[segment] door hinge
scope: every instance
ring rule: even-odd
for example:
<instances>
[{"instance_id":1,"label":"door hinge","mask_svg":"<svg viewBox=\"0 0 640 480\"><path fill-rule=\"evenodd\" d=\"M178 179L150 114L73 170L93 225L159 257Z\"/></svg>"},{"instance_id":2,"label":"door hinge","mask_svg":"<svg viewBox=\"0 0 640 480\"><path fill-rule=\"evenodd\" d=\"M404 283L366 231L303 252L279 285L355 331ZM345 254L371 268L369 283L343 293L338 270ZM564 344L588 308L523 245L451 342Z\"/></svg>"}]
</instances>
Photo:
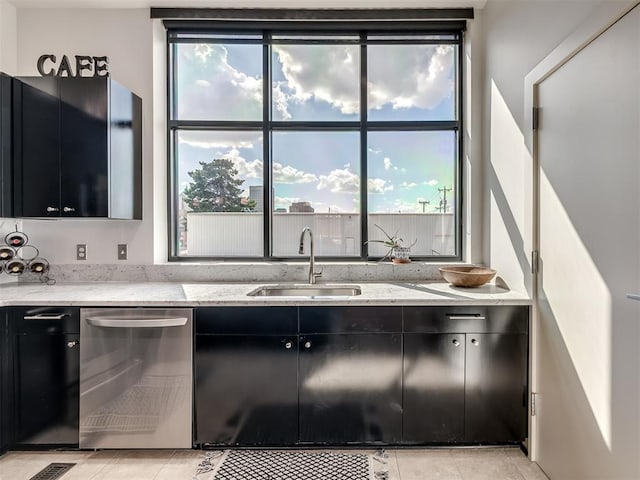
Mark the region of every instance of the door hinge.
<instances>
[{"instance_id":1,"label":"door hinge","mask_svg":"<svg viewBox=\"0 0 640 480\"><path fill-rule=\"evenodd\" d=\"M538 394L534 392L532 392L531 395L531 416L536 416L537 414L537 396Z\"/></svg>"},{"instance_id":2,"label":"door hinge","mask_svg":"<svg viewBox=\"0 0 640 480\"><path fill-rule=\"evenodd\" d=\"M539 253L537 250L533 250L531 254L531 271L534 275L538 273L539 269Z\"/></svg>"},{"instance_id":3,"label":"door hinge","mask_svg":"<svg viewBox=\"0 0 640 480\"><path fill-rule=\"evenodd\" d=\"M532 126L533 130L538 130L539 126L539 114L540 110L539 107L533 107L532 110Z\"/></svg>"}]
</instances>

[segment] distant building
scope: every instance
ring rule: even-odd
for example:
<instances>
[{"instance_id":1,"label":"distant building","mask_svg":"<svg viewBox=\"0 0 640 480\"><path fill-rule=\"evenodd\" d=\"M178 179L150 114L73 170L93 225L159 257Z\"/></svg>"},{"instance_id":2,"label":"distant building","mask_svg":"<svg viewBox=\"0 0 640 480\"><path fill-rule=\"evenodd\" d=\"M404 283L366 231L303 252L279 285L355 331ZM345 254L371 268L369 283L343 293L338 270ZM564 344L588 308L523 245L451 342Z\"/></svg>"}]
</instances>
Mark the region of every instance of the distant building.
<instances>
[{"instance_id":1,"label":"distant building","mask_svg":"<svg viewBox=\"0 0 640 480\"><path fill-rule=\"evenodd\" d=\"M289 207L289 212L292 213L313 213L315 209L311 206L310 202L294 202L296 203L292 203Z\"/></svg>"},{"instance_id":2,"label":"distant building","mask_svg":"<svg viewBox=\"0 0 640 480\"><path fill-rule=\"evenodd\" d=\"M249 186L249 200L255 201L255 208L252 210L255 212L264 212L264 205L263 186Z\"/></svg>"}]
</instances>

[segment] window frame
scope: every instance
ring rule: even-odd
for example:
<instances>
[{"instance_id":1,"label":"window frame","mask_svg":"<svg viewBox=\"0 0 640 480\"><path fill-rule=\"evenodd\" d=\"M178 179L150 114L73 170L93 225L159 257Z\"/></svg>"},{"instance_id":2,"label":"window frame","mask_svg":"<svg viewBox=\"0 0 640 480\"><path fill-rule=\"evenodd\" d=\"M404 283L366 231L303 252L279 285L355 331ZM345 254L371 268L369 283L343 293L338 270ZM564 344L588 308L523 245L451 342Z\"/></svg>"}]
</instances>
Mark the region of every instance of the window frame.
<instances>
[{"instance_id":1,"label":"window frame","mask_svg":"<svg viewBox=\"0 0 640 480\"><path fill-rule=\"evenodd\" d=\"M232 261L246 262L269 261L304 261L303 258L272 255L272 241L273 207L270 192L272 188L271 132L290 131L335 131L358 132L360 139L360 256L317 256L324 261L358 262L377 261L382 257L370 257L367 240L369 234L367 131L453 131L457 138L454 175L457 201L453 207L455 218L455 241L456 255L411 255L412 260L439 263L463 260L463 241L464 171L463 167L464 149L464 45L465 21L358 21L354 22L318 21L210 21L196 20L182 21L168 20L164 23L167 30L166 40L167 130L167 200L168 260L173 262ZM180 256L178 250L178 236L177 149L174 139L178 130L199 130L203 131L244 130L261 131L263 136L263 256ZM355 121L271 121L271 44L331 44L327 41L274 39L272 35L352 35L359 38L355 41L335 40L334 44L352 44L360 46L360 119ZM238 121L182 120L174 119L176 88L173 76L177 65L172 46L183 43L203 43L202 39L179 38L189 35L209 35L218 34L222 36L217 43L257 44L262 46L263 114L261 121ZM377 44L438 44L452 44L457 46L456 81L456 120L450 121L433 120L421 121L369 121L367 117L368 109L367 86L367 46ZM451 39L369 39L373 35L390 36L451 35ZM256 35L262 38L228 38L234 35Z\"/></svg>"}]
</instances>

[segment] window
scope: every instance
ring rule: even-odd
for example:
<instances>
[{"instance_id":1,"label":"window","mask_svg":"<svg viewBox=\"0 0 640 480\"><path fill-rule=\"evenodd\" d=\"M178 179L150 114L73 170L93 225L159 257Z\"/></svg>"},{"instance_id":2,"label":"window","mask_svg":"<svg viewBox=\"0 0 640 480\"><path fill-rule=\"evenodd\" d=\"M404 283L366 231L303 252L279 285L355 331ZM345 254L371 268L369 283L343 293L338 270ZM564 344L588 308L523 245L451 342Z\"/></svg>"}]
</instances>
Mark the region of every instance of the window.
<instances>
[{"instance_id":1,"label":"window","mask_svg":"<svg viewBox=\"0 0 640 480\"><path fill-rule=\"evenodd\" d=\"M435 29L426 21L423 28L409 31L386 27L386 31L366 30L348 31L348 25L337 23L334 30L307 30L302 23L257 30L223 29L219 27L191 29L183 26L168 30L169 54L170 235L171 259L236 258L296 259L299 234L305 226L313 229L317 256L340 259L377 259L387 254L384 245L369 241L383 238L379 227L412 245L411 258L441 260L460 258L461 238L461 51L462 29L459 23Z\"/></svg>"}]
</instances>

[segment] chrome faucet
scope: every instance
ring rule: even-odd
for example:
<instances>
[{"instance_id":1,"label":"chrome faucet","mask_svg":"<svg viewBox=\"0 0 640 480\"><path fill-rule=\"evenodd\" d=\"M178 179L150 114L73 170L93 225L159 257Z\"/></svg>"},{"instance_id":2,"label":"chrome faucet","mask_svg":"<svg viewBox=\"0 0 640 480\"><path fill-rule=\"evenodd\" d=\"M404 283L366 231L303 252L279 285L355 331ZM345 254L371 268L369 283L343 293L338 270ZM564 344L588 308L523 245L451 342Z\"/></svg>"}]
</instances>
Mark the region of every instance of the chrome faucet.
<instances>
[{"instance_id":1,"label":"chrome faucet","mask_svg":"<svg viewBox=\"0 0 640 480\"><path fill-rule=\"evenodd\" d=\"M305 227L302 231L300 237L299 254L304 254L304 237L306 232L308 232L310 241L309 270L308 278L309 280L309 284L316 284L316 279L322 275L322 270L315 272L315 266L314 249L313 234L311 228Z\"/></svg>"}]
</instances>

